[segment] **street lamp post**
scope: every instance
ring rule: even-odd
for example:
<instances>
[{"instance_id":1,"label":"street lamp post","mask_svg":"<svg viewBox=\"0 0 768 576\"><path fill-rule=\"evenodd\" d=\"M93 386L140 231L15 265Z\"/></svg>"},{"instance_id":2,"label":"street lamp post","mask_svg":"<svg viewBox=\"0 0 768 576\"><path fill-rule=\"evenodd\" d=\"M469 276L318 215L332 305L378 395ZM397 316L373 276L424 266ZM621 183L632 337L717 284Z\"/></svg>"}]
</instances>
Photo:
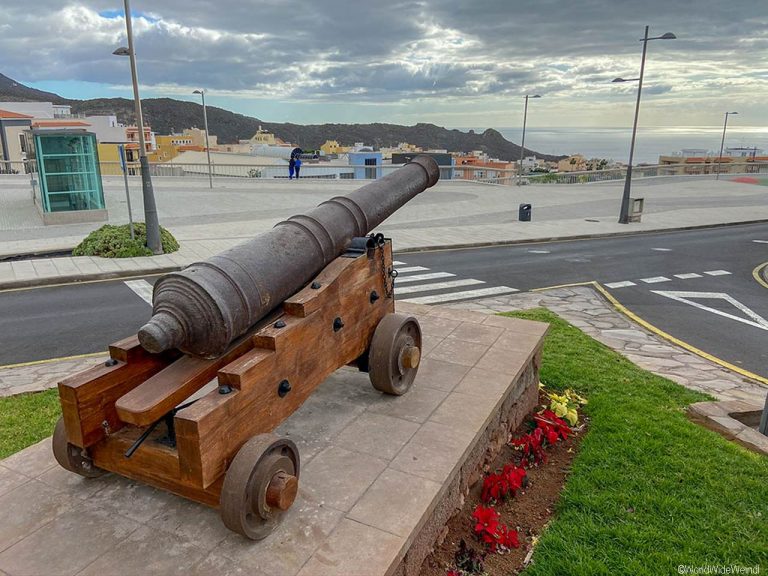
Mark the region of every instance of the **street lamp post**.
<instances>
[{"instance_id":1,"label":"street lamp post","mask_svg":"<svg viewBox=\"0 0 768 576\"><path fill-rule=\"evenodd\" d=\"M726 132L727 125L728 121L728 115L737 115L739 112L725 112L725 116L723 132L721 142L720 152L718 157L717 170L716 180L720 180L719 179L721 168L722 157Z\"/></svg>"},{"instance_id":2,"label":"street lamp post","mask_svg":"<svg viewBox=\"0 0 768 576\"><path fill-rule=\"evenodd\" d=\"M522 172L524 156L524 150L527 115L528 102L529 98L541 98L541 96L537 94L532 96L525 94L524 116L523 123L521 148L519 165L518 172L518 177L517 184L518 186L522 184Z\"/></svg>"},{"instance_id":3,"label":"street lamp post","mask_svg":"<svg viewBox=\"0 0 768 576\"><path fill-rule=\"evenodd\" d=\"M209 141L208 131L207 112L205 101L205 91L201 89L202 90L196 90L192 93L196 94L200 94L202 99L203 114L204 118L205 139L208 165L209 185L212 190L213 186L211 164Z\"/></svg>"},{"instance_id":4,"label":"street lamp post","mask_svg":"<svg viewBox=\"0 0 768 576\"><path fill-rule=\"evenodd\" d=\"M129 0L124 0L124 5L128 44L127 48L119 48L112 53L121 56L129 56L130 60L139 142L139 158L142 181L144 209L147 240L147 247L155 254L163 254L157 211L150 173L148 160L146 154L143 118L139 93L137 71L133 38L131 16Z\"/></svg>"},{"instance_id":5,"label":"street lamp post","mask_svg":"<svg viewBox=\"0 0 768 576\"><path fill-rule=\"evenodd\" d=\"M625 224L629 223L629 206L631 186L632 167L634 150L639 113L640 102L648 42L652 40L662 40L675 39L676 37L673 33L668 32L658 37L648 37L649 26L646 26L644 36L640 41L643 42L643 46L640 73L639 78L628 79L616 78L612 82L619 82L638 81L638 86L636 104L629 157L620 211L619 223Z\"/></svg>"}]
</instances>

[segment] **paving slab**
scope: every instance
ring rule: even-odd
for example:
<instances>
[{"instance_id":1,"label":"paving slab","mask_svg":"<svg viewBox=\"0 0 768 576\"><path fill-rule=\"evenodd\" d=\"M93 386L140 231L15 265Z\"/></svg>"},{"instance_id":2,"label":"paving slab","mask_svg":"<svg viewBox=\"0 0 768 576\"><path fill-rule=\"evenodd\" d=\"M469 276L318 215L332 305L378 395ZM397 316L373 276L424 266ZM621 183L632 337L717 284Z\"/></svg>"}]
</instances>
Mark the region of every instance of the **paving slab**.
<instances>
[{"instance_id":1,"label":"paving slab","mask_svg":"<svg viewBox=\"0 0 768 576\"><path fill-rule=\"evenodd\" d=\"M409 305L408 312L435 329L423 337L435 354L426 358L411 390L401 397L385 396L373 388L366 374L345 367L335 373L276 431L296 441L302 458L299 496L277 529L263 541L251 542L225 529L216 511L115 474L87 480L60 469L52 458L49 438L0 462L0 572L9 575L87 575L245 574L258 576L415 574L450 512L458 506L470 471L478 470L492 446L491 438L506 434L536 404L538 378L531 358L541 346L546 327L538 323L489 325L484 314ZM506 352L506 366L497 358L499 370L476 367L489 351ZM510 340L521 336L531 349L512 353L495 345L502 338ZM36 376L39 366L18 367L14 373ZM62 377L61 367L50 367L50 371ZM526 328L537 335L528 339Z\"/></svg>"}]
</instances>

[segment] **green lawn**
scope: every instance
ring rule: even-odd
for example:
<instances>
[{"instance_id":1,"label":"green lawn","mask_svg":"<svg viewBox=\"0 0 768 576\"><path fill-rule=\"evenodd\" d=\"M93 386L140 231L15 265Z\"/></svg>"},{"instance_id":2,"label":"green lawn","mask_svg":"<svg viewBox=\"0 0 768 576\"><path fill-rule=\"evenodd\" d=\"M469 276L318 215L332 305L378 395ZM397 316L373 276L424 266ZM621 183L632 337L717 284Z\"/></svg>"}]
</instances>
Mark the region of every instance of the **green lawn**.
<instances>
[{"instance_id":1,"label":"green lawn","mask_svg":"<svg viewBox=\"0 0 768 576\"><path fill-rule=\"evenodd\" d=\"M553 575L677 574L678 565L761 565L761 573L768 572L768 459L744 449L689 421L684 412L688 404L708 398L639 368L546 310L509 314L552 324L545 346L540 379L551 389L560 390L570 387L590 400L584 411L590 417L590 425L558 505L555 518L541 538L526 576Z\"/></svg>"},{"instance_id":2,"label":"green lawn","mask_svg":"<svg viewBox=\"0 0 768 576\"><path fill-rule=\"evenodd\" d=\"M26 394L5 398L0 398L0 460L52 434L54 426L61 413L57 390L53 389L40 393Z\"/></svg>"}]
</instances>

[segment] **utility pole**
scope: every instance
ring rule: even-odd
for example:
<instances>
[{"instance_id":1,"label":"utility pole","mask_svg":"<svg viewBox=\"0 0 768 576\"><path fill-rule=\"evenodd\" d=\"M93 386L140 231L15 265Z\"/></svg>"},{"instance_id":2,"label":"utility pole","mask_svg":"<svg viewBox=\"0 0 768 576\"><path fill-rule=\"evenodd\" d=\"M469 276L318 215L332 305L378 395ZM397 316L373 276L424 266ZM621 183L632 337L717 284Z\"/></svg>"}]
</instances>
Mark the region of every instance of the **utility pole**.
<instances>
[{"instance_id":1,"label":"utility pole","mask_svg":"<svg viewBox=\"0 0 768 576\"><path fill-rule=\"evenodd\" d=\"M127 49L119 48L113 54L123 56L128 55L130 60L138 132L139 148L139 158L142 182L143 198L147 239L147 247L156 255L163 253L157 211L148 160L146 154L143 117L139 92L136 59L132 28L132 21L130 7L130 0L124 0L124 5L128 45Z\"/></svg>"}]
</instances>

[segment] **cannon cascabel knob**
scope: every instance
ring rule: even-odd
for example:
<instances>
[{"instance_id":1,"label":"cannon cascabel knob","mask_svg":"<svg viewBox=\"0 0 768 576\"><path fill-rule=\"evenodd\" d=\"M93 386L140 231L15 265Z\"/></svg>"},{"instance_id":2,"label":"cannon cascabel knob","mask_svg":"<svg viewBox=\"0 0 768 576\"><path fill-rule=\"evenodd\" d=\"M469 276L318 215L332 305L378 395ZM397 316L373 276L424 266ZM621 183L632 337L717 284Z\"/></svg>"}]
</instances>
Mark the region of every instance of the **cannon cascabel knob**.
<instances>
[{"instance_id":1,"label":"cannon cascabel knob","mask_svg":"<svg viewBox=\"0 0 768 576\"><path fill-rule=\"evenodd\" d=\"M140 343L144 349L152 353L159 353L169 349L178 348L183 342L183 330L181 325L175 317L165 312L161 312L154 315L138 332L138 338Z\"/></svg>"}]
</instances>

